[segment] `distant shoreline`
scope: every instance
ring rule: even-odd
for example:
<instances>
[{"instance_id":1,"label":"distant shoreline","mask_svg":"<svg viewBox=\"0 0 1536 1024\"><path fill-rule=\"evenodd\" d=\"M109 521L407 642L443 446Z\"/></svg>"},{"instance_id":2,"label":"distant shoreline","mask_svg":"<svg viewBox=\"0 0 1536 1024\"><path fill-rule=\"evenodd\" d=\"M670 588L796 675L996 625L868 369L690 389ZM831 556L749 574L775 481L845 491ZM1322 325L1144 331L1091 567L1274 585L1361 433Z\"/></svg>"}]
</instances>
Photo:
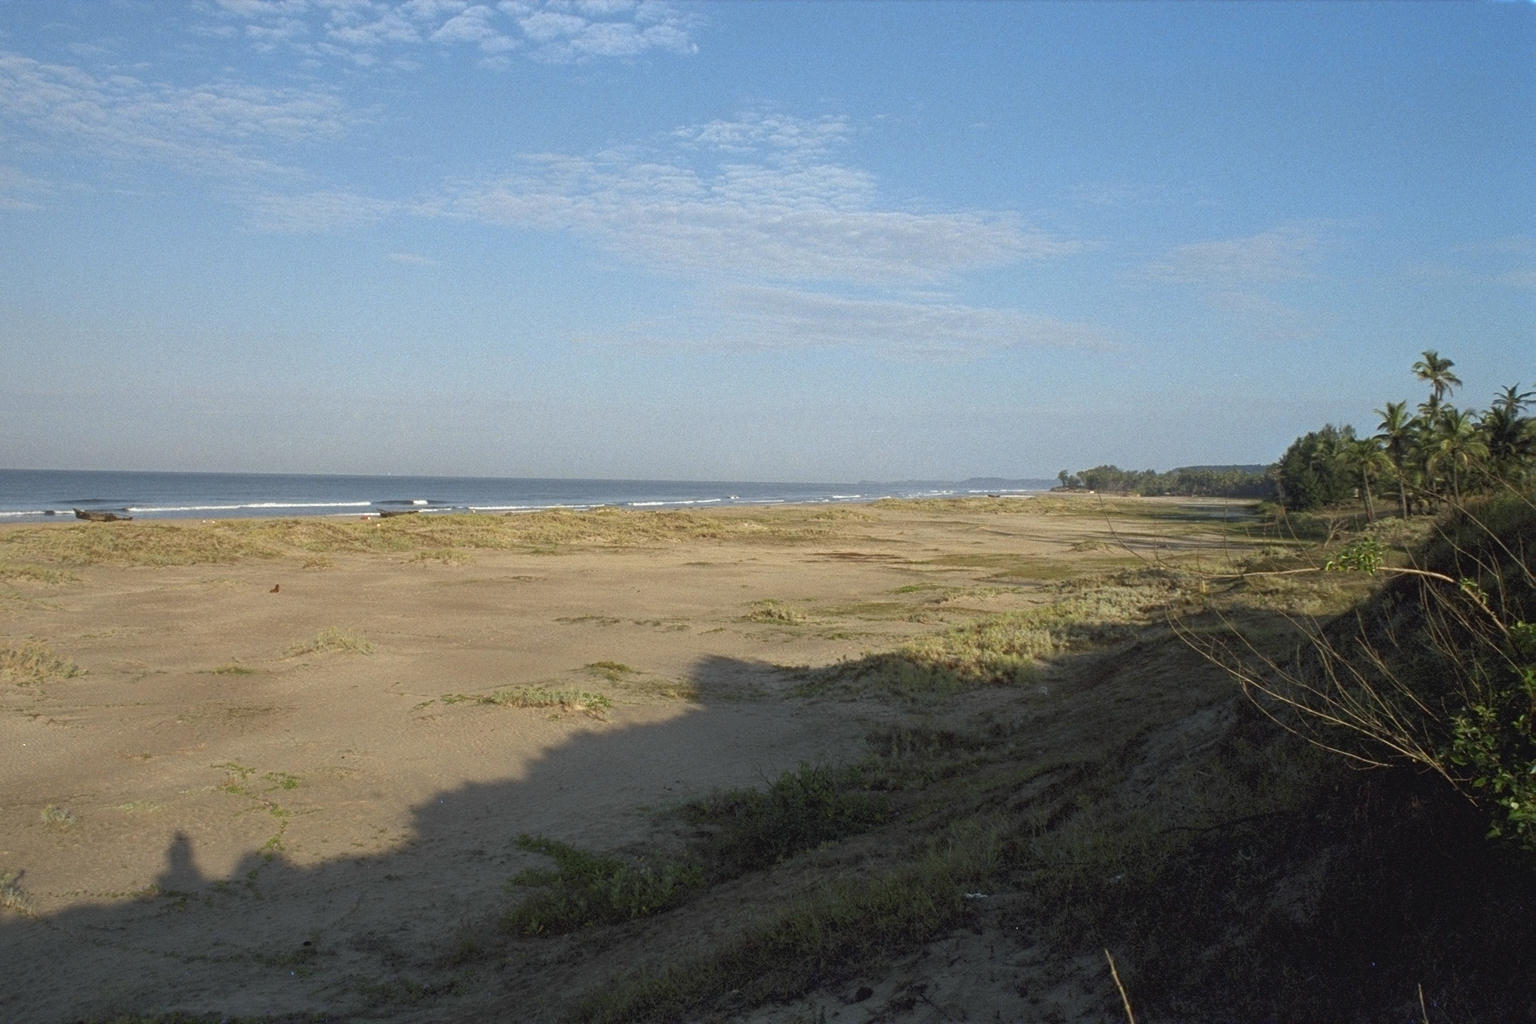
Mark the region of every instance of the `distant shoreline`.
<instances>
[{"instance_id":1,"label":"distant shoreline","mask_svg":"<svg viewBox=\"0 0 1536 1024\"><path fill-rule=\"evenodd\" d=\"M411 511L435 515L449 512L514 513L556 508L585 509L608 506L639 508L683 508L807 504L859 503L891 498L978 496L989 493L1042 493L1051 481L978 478L958 482L836 483L375 476L0 470L0 522L47 522L75 517L75 510L154 520L337 517Z\"/></svg>"}]
</instances>

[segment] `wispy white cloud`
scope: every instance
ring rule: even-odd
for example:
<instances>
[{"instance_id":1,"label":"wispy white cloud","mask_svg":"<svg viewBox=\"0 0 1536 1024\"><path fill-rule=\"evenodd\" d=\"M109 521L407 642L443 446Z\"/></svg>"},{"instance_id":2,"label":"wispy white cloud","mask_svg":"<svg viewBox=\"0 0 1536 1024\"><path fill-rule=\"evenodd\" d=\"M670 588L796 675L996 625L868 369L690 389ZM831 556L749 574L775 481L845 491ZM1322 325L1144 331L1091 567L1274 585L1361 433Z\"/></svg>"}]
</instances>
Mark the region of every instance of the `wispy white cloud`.
<instances>
[{"instance_id":1,"label":"wispy white cloud","mask_svg":"<svg viewBox=\"0 0 1536 1024\"><path fill-rule=\"evenodd\" d=\"M347 60L361 66L373 66L402 51L431 45L452 53L468 46L493 62L516 50L541 60L559 62L638 56L649 51L689 54L698 51L693 38L700 20L695 10L660 0L597 0L504 0L496 4L449 0L220 0L216 8L225 28L238 24L245 38L258 47L286 46L313 58Z\"/></svg>"},{"instance_id":2,"label":"wispy white cloud","mask_svg":"<svg viewBox=\"0 0 1536 1024\"><path fill-rule=\"evenodd\" d=\"M1243 238L1192 243L1175 247L1162 257L1144 268L1145 275L1155 280L1174 283L1227 287L1245 284L1300 280L1313 276L1312 264L1321 247L1318 237L1310 231L1293 227L1282 227Z\"/></svg>"},{"instance_id":3,"label":"wispy white cloud","mask_svg":"<svg viewBox=\"0 0 1536 1024\"><path fill-rule=\"evenodd\" d=\"M0 164L0 210L40 210L48 198L58 191L57 184L32 176L12 166Z\"/></svg>"},{"instance_id":4,"label":"wispy white cloud","mask_svg":"<svg viewBox=\"0 0 1536 1024\"><path fill-rule=\"evenodd\" d=\"M519 172L489 180L456 180L425 196L391 201L335 192L263 195L249 203L254 227L279 231L314 231L368 224L389 216L466 220L524 230L578 236L631 265L692 282L697 299L673 315L647 320L593 340L622 344L747 348L857 346L910 356L969 357L1019 346L1106 348L1111 342L1097 328L1020 310L978 307L953 300L953 289L972 271L1076 254L1089 246L1032 228L1011 211L910 209L887 201L873 175L834 158L854 132L843 118L800 119L780 114L755 114L675 130L650 147L636 146L592 155L546 154L524 156Z\"/></svg>"},{"instance_id":5,"label":"wispy white cloud","mask_svg":"<svg viewBox=\"0 0 1536 1024\"><path fill-rule=\"evenodd\" d=\"M1320 333L1315 314L1305 313L1285 304L1270 293L1277 287L1315 280L1326 243L1317 231L1306 226L1284 225L1251 236L1186 244L1171 248L1163 257L1142 267L1140 274L1151 281L1196 287L1204 305L1222 315L1246 337L1276 341L1306 339Z\"/></svg>"},{"instance_id":6,"label":"wispy white cloud","mask_svg":"<svg viewBox=\"0 0 1536 1024\"><path fill-rule=\"evenodd\" d=\"M1536 238L1528 235L1511 235L1503 237L1459 246L1453 252L1453 259L1470 277L1488 279L1503 285L1522 289L1536 287Z\"/></svg>"},{"instance_id":7,"label":"wispy white cloud","mask_svg":"<svg viewBox=\"0 0 1536 1024\"><path fill-rule=\"evenodd\" d=\"M852 126L846 117L826 115L818 118L802 118L780 113L761 112L730 119L716 119L701 125L679 127L671 134L678 140L696 147L729 154L750 155L799 163L824 155L836 146L846 143L853 135Z\"/></svg>"},{"instance_id":8,"label":"wispy white cloud","mask_svg":"<svg viewBox=\"0 0 1536 1024\"><path fill-rule=\"evenodd\" d=\"M440 264L438 260L416 253L399 251L386 254L385 259L391 262L413 266L436 266Z\"/></svg>"},{"instance_id":9,"label":"wispy white cloud","mask_svg":"<svg viewBox=\"0 0 1536 1024\"><path fill-rule=\"evenodd\" d=\"M1086 246L1027 226L1014 213L982 210L936 211L906 209L881 202L877 181L865 171L832 160L826 151L849 132L841 120L758 115L679 130L671 135L672 148L658 152L615 151L590 157L553 155L528 159L522 172L494 180L455 183L433 205L444 214L506 225L578 233L625 259L641 265L694 275L750 277L780 281L835 281L866 284L948 283L967 271L1078 252Z\"/></svg>"},{"instance_id":10,"label":"wispy white cloud","mask_svg":"<svg viewBox=\"0 0 1536 1024\"><path fill-rule=\"evenodd\" d=\"M499 30L494 24L495 12L489 7L478 5L460 11L441 24L430 36L432 42L473 44L487 53L497 53L517 48L521 42Z\"/></svg>"},{"instance_id":11,"label":"wispy white cloud","mask_svg":"<svg viewBox=\"0 0 1536 1024\"><path fill-rule=\"evenodd\" d=\"M1492 284L1523 289L1536 287L1536 238L1524 235L1513 235L1503 237L1471 241L1434 251L1416 260L1405 268L1405 275L1417 281L1464 286L1478 286Z\"/></svg>"},{"instance_id":12,"label":"wispy white cloud","mask_svg":"<svg viewBox=\"0 0 1536 1024\"><path fill-rule=\"evenodd\" d=\"M340 100L330 93L309 89L255 86L227 80L180 86L119 73L99 74L69 66L46 63L11 53L0 53L0 123L19 123L40 147L51 138L75 152L111 159L151 162L199 173L246 177L291 174L291 168L275 160L273 148L338 137L346 131L349 118Z\"/></svg>"},{"instance_id":13,"label":"wispy white cloud","mask_svg":"<svg viewBox=\"0 0 1536 1024\"><path fill-rule=\"evenodd\" d=\"M1223 290L1204 295L1204 303L1243 325L1244 335L1254 339L1272 341L1293 341L1316 337L1321 330L1314 317L1268 297L1251 291Z\"/></svg>"},{"instance_id":14,"label":"wispy white cloud","mask_svg":"<svg viewBox=\"0 0 1536 1024\"><path fill-rule=\"evenodd\" d=\"M316 234L373 225L403 208L402 204L393 200L368 197L342 191L313 191L299 194L277 193L253 193L240 200L247 210L250 226L257 230L288 234Z\"/></svg>"},{"instance_id":15,"label":"wispy white cloud","mask_svg":"<svg viewBox=\"0 0 1536 1024\"><path fill-rule=\"evenodd\" d=\"M951 301L918 300L893 296L869 298L800 289L753 285L728 285L708 290L694 306L675 314L638 321L610 334L587 336L589 342L657 348L674 347L740 349L864 348L896 356L926 359L970 359L1013 348L1049 348L1104 351L1116 347L1109 335L1097 327L1011 309L979 307Z\"/></svg>"},{"instance_id":16,"label":"wispy white cloud","mask_svg":"<svg viewBox=\"0 0 1536 1024\"><path fill-rule=\"evenodd\" d=\"M1093 206L1115 208L1127 208L1168 201L1168 190L1163 186L1146 183L1121 180L1117 181L1101 181L1082 183L1072 190L1072 196L1075 200Z\"/></svg>"}]
</instances>

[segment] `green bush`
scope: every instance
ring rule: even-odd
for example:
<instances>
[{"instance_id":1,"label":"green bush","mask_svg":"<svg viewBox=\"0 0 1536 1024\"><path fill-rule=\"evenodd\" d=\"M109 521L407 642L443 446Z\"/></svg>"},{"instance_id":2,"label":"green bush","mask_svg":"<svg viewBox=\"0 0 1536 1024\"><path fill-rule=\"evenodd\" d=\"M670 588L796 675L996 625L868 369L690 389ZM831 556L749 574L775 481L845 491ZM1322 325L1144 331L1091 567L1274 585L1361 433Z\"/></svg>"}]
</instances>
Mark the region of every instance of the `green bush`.
<instances>
[{"instance_id":1,"label":"green bush","mask_svg":"<svg viewBox=\"0 0 1536 1024\"><path fill-rule=\"evenodd\" d=\"M1481 689L1484 699L1455 714L1449 760L1465 772L1475 795L1493 804L1490 836L1505 836L1536 852L1536 623L1517 622L1508 629L1508 661L1494 670L1495 676Z\"/></svg>"},{"instance_id":2,"label":"green bush","mask_svg":"<svg viewBox=\"0 0 1536 1024\"><path fill-rule=\"evenodd\" d=\"M1234 673L1258 706L1282 725L1358 762L1379 767L1407 764L1433 773L1479 804L1489 816L1490 832L1536 852L1536 576L1529 553L1536 551L1536 499L1513 494L1460 507L1420 546L1395 559L1374 536L1366 535L1344 546L1325 567L1388 577L1378 592L1358 608L1323 627L1305 627L1301 656L1288 662L1249 658L1219 642L1206 644L1206 652Z\"/></svg>"}]
</instances>

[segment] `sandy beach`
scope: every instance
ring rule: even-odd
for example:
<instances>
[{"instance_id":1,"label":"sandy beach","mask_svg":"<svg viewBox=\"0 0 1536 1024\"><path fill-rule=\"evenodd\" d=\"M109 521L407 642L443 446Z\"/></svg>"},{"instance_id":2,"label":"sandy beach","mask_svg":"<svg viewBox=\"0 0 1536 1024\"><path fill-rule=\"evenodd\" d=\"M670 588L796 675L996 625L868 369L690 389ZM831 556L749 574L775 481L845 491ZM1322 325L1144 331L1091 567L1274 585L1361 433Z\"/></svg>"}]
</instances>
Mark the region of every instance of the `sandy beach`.
<instances>
[{"instance_id":1,"label":"sandy beach","mask_svg":"<svg viewBox=\"0 0 1536 1024\"><path fill-rule=\"evenodd\" d=\"M1039 501L911 502L842 509L726 510L687 518L688 530L605 535L602 529L495 550L421 538L388 551L282 549L193 564L137 565L121 554L87 565L45 552L36 537L142 527L138 524L62 524L0 533L0 641L56 663L12 668L0 686L0 870L6 878L0 957L8 966L0 1017L22 1023L181 1011L234 1015L324 1013L327 1019L456 1020L516 996L527 1020L553 1016L597 971L563 944L526 948L494 968L497 981L407 1006L395 986L439 979L457 936L508 906L507 879L542 859L513 845L518 835L541 835L605 853L666 841L680 830L665 811L719 789L759 786L802 763L849 763L864 755L866 734L880 722L1017 706L1041 715L1039 695L1009 689L919 709L878 697L804 691L804 673L987 616L1039 604L1057 579L1217 547L1219 531L1149 532L1048 498ZM878 997L836 1019L877 1020ZM427 529L395 520L358 525L358 530ZM999 1007L999 995L978 990L975 1005ZM623 522L657 522L658 513L626 513Z\"/></svg>"}]
</instances>

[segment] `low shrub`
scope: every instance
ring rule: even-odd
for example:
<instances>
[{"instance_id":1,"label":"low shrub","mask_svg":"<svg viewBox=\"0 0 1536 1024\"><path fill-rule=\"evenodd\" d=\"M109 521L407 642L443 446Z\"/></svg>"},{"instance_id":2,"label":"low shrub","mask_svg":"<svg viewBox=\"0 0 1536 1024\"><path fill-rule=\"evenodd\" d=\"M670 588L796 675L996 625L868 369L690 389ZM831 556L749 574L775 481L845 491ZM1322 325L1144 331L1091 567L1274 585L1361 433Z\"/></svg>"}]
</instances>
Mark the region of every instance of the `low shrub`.
<instances>
[{"instance_id":1,"label":"low shrub","mask_svg":"<svg viewBox=\"0 0 1536 1024\"><path fill-rule=\"evenodd\" d=\"M514 877L508 885L535 890L501 919L504 929L530 935L565 933L589 926L618 923L650 916L682 903L703 881L697 868L669 860L635 861L593 854L547 837L524 835L517 840L518 848L545 855L554 860L554 869L529 869Z\"/></svg>"},{"instance_id":2,"label":"low shrub","mask_svg":"<svg viewBox=\"0 0 1536 1024\"><path fill-rule=\"evenodd\" d=\"M698 854L716 877L732 877L775 864L793 855L861 831L885 821L888 811L882 799L856 788L857 776L849 770L803 764L798 769L783 774L765 790L741 789L721 792L684 806L684 817L693 824L709 826L710 832L695 845Z\"/></svg>"}]
</instances>

